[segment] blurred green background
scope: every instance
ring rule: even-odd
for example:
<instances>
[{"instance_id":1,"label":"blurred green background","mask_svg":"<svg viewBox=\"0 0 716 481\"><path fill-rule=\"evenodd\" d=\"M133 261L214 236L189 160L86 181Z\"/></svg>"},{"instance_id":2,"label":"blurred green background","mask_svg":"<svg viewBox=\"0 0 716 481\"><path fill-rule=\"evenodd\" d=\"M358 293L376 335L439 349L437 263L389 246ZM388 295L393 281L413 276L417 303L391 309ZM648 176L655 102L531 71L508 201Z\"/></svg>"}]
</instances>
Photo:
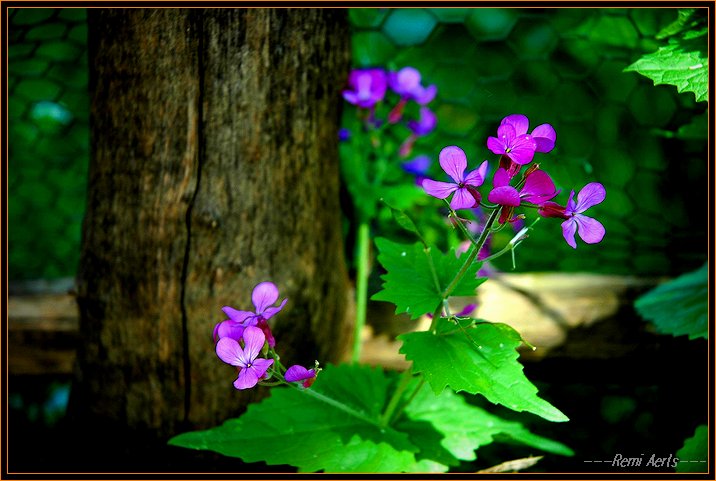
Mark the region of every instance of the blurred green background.
<instances>
[{"instance_id":1,"label":"blurred green background","mask_svg":"<svg viewBox=\"0 0 716 481\"><path fill-rule=\"evenodd\" d=\"M563 242L558 221L544 219L518 253L518 270L565 270L637 275L674 275L696 267L707 258L707 179L706 102L695 103L693 93L678 94L673 86L654 86L650 80L623 69L660 44L653 36L676 18L677 9L541 9L446 8L442 9L350 9L349 16L353 31L353 66L416 67L423 73L424 83L437 83L438 95L431 105L439 117L438 127L413 154L425 153L436 159L440 148L453 144L465 149L472 169L484 159L495 159L484 144L506 114L525 113L533 126L549 122L557 129L557 148L539 161L563 190L557 200L564 203L572 188L577 190L590 181L603 182L608 192L606 201L591 212L604 223L608 234L599 246L580 244L576 253ZM9 101L8 236L10 280L50 279L74 276L78 261L89 152L86 10L68 9L9 9ZM503 230L494 241L496 245L507 241L512 233ZM694 120L702 128L674 134ZM436 161L431 172L436 179L442 174Z\"/></svg>"}]
</instances>

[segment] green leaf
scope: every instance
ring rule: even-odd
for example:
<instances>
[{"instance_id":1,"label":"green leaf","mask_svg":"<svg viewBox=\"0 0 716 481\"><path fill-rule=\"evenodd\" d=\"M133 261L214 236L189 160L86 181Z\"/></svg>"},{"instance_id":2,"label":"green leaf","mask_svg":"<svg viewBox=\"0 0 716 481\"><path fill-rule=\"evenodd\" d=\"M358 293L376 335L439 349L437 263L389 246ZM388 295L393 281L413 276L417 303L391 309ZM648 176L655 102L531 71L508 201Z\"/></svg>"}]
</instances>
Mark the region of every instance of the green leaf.
<instances>
[{"instance_id":1,"label":"green leaf","mask_svg":"<svg viewBox=\"0 0 716 481\"><path fill-rule=\"evenodd\" d=\"M702 47L701 42L672 39L668 45L660 47L656 52L645 55L624 70L637 72L654 81L655 85L665 84L677 86L677 92L694 92L696 101L708 101L708 58L705 47Z\"/></svg>"},{"instance_id":2,"label":"green leaf","mask_svg":"<svg viewBox=\"0 0 716 481\"><path fill-rule=\"evenodd\" d=\"M239 457L246 462L264 461L268 464L289 464L297 467L302 471L411 471L416 463L413 453L418 449L409 442L407 434L398 432L392 428L380 426L378 418L385 402L390 381L380 370L361 366L326 366L310 389L277 388L272 390L270 397L257 404L252 404L241 418L228 420L223 425L208 430L185 433L171 439L169 444L195 449L212 450L227 456Z\"/></svg>"},{"instance_id":3,"label":"green leaf","mask_svg":"<svg viewBox=\"0 0 716 481\"><path fill-rule=\"evenodd\" d=\"M708 425L701 425L696 428L694 436L685 440L683 447L677 451L676 456L679 460L675 470L678 472L704 472L708 471Z\"/></svg>"},{"instance_id":4,"label":"green leaf","mask_svg":"<svg viewBox=\"0 0 716 481\"><path fill-rule=\"evenodd\" d=\"M659 286L638 298L635 303L636 309L642 317L652 322L658 332L675 336L688 335L689 339L708 338L708 263L701 268Z\"/></svg>"},{"instance_id":5,"label":"green leaf","mask_svg":"<svg viewBox=\"0 0 716 481\"><path fill-rule=\"evenodd\" d=\"M678 18L673 22L665 27L656 35L656 39L662 39L679 34L685 31L696 27L705 20L705 15L699 15L698 9L678 9Z\"/></svg>"},{"instance_id":6,"label":"green leaf","mask_svg":"<svg viewBox=\"0 0 716 481\"><path fill-rule=\"evenodd\" d=\"M434 392L438 394L448 386L454 390L481 394L494 403L503 405L515 411L527 411L551 421L559 422L569 420L563 413L546 401L537 396L537 389L524 375L522 366L517 360L519 355L515 349L521 344L521 336L508 325L481 321L462 329L442 317L435 332L412 332L397 337L403 342L400 352L413 362L413 371L422 373Z\"/></svg>"},{"instance_id":7,"label":"green leaf","mask_svg":"<svg viewBox=\"0 0 716 481\"><path fill-rule=\"evenodd\" d=\"M383 289L371 297L371 299L391 302L396 305L396 314L407 313L413 320L426 313L435 311L442 301L442 293L458 272L463 264L466 254L458 258L453 250L445 254L435 247L424 248L420 243L404 244L396 243L384 238L376 238L375 242L379 251L378 260L388 272L383 277ZM475 277L482 263L474 262L451 293L456 296L472 296L479 285L487 279Z\"/></svg>"},{"instance_id":8,"label":"green leaf","mask_svg":"<svg viewBox=\"0 0 716 481\"><path fill-rule=\"evenodd\" d=\"M492 443L496 437L502 438L507 437L516 442L559 455L570 456L574 454L571 449L560 443L532 433L519 422L507 421L486 411L479 407L468 404L463 397L447 389L437 396L428 386L422 386L415 398L407 407L403 416L395 426L398 430L408 432L413 443L420 447L420 456L424 456L450 466L456 465L461 461L471 461L476 459L475 451L480 447Z\"/></svg>"}]
</instances>

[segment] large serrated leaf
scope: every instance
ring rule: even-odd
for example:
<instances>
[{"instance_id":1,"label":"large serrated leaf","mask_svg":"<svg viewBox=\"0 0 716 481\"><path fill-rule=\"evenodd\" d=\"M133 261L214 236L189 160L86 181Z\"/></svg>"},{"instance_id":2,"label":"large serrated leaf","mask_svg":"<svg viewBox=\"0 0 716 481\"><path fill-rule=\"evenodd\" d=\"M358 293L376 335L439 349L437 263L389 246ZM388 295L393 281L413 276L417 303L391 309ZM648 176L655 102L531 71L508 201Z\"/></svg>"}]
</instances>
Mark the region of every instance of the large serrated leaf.
<instances>
[{"instance_id":1,"label":"large serrated leaf","mask_svg":"<svg viewBox=\"0 0 716 481\"><path fill-rule=\"evenodd\" d=\"M380 370L356 366L328 366L318 377L311 389L303 390L288 388L273 389L270 397L257 404L252 404L243 416L228 421L216 428L182 434L171 439L170 444L189 448L210 450L248 462L263 461L270 465L289 464L297 467L302 471L411 471L416 463L413 453L418 449L409 441L407 434L380 425L378 417L383 407L390 382ZM343 451L351 456L337 456Z\"/></svg>"},{"instance_id":2,"label":"large serrated leaf","mask_svg":"<svg viewBox=\"0 0 716 481\"><path fill-rule=\"evenodd\" d=\"M563 413L546 401L537 396L537 389L524 375L522 366L517 360L519 355L515 349L521 344L521 336L508 325L479 321L467 329L459 329L446 319L440 318L437 332L412 332L397 337L404 343L399 350L413 363L413 372L421 372L436 395L449 386L452 390L484 395L491 402L503 405L515 411L527 411L551 421L559 422L569 420Z\"/></svg>"},{"instance_id":3,"label":"large serrated leaf","mask_svg":"<svg viewBox=\"0 0 716 481\"><path fill-rule=\"evenodd\" d=\"M708 267L706 263L702 268L665 283L648 292L636 300L635 306L640 315L654 324L658 332L675 336L688 335L689 339L708 338Z\"/></svg>"},{"instance_id":4,"label":"large serrated leaf","mask_svg":"<svg viewBox=\"0 0 716 481\"><path fill-rule=\"evenodd\" d=\"M470 461L476 459L475 452L479 447L493 442L495 435L507 436L517 442L551 453L568 456L573 455L573 451L563 444L532 433L520 423L506 420L492 414L479 407L468 404L462 397L449 390L437 395L427 386L423 386L407 408L403 417L395 426L398 430L408 432L412 442L421 448L419 456L426 456L448 465L456 465L460 461ZM441 438L438 445L435 441L436 431Z\"/></svg>"},{"instance_id":5,"label":"large serrated leaf","mask_svg":"<svg viewBox=\"0 0 716 481\"><path fill-rule=\"evenodd\" d=\"M708 101L708 57L705 50L693 47L697 42L693 41L671 40L670 44L659 48L656 52L645 55L623 71L633 71L645 76L654 81L654 85L666 84L676 86L678 92L694 92L696 101Z\"/></svg>"},{"instance_id":6,"label":"large serrated leaf","mask_svg":"<svg viewBox=\"0 0 716 481\"><path fill-rule=\"evenodd\" d=\"M419 243L411 244L396 243L384 238L376 238L375 242L379 252L378 259L388 273L382 276L383 282L383 290L373 295L371 299L391 302L396 305L396 313L408 313L412 319L416 319L422 315L434 311L442 302L442 293L458 272L463 264L466 254L458 258L453 251L444 254L434 247L426 248ZM482 263L476 261L467 270L465 274L453 290L451 295L460 296L473 296L476 288L487 279L475 277Z\"/></svg>"}]
</instances>

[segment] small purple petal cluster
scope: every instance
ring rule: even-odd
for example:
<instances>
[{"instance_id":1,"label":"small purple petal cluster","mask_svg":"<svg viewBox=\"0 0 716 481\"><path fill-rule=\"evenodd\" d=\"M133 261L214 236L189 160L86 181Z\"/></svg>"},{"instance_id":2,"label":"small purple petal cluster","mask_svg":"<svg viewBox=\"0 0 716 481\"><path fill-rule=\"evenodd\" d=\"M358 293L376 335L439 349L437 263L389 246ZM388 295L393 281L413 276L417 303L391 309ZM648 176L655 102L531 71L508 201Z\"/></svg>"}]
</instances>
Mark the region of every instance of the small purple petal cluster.
<instances>
[{"instance_id":1,"label":"small purple petal cluster","mask_svg":"<svg viewBox=\"0 0 716 481\"><path fill-rule=\"evenodd\" d=\"M254 287L252 294L252 302L256 311L241 311L225 305L221 310L230 318L217 324L213 331L213 338L216 345L216 354L224 362L238 368L238 376L234 383L234 387L239 390L250 389L263 380L269 379L273 373L269 371L277 360L274 349L276 344L268 322L274 316L282 310L288 299L283 300L278 306L274 306L279 297L278 287L271 282L261 282ZM284 375L284 380L288 382L303 381L304 387L309 387L315 379L318 369L307 370L297 364L288 368ZM258 357L261 353L275 358Z\"/></svg>"},{"instance_id":2,"label":"small purple petal cluster","mask_svg":"<svg viewBox=\"0 0 716 481\"><path fill-rule=\"evenodd\" d=\"M367 125L377 128L385 123L394 124L402 121L410 131L410 135L404 140L399 150L401 157L409 156L417 138L427 135L434 130L437 123L437 116L426 106L435 98L438 88L434 85L423 86L420 72L412 67L405 67L397 71L388 71L378 68L355 69L349 74L348 83L348 88L342 91L343 98L348 102L362 109L366 109L370 112L366 120ZM397 100L385 119L375 118L376 107L385 100L389 90L397 94ZM413 102L419 106L418 114L416 118L405 119L405 109L409 102ZM345 140L348 136L346 132L341 132L341 138Z\"/></svg>"},{"instance_id":3,"label":"small purple petal cluster","mask_svg":"<svg viewBox=\"0 0 716 481\"><path fill-rule=\"evenodd\" d=\"M498 222L502 224L520 222L524 215L513 217L514 210L521 206L536 208L542 217L554 217L564 219L562 226L564 240L572 247L576 249L575 232L588 244L600 243L606 233L600 222L583 214L587 209L602 202L607 194L603 185L595 182L587 184L577 196L575 203L573 190L565 207L551 200L559 193L549 175L535 164L527 167L522 176L518 176L523 167L531 163L536 153L547 153L555 149L556 133L550 124L539 125L529 133L529 120L525 115L513 114L504 118L498 126L497 137L488 137L487 146L492 152L501 156L498 167L493 177L493 187L486 198L501 209ZM452 195L450 206L453 210L477 208L481 201L481 195L476 189L484 183L487 172L487 161L483 162L479 168L465 175L467 160L463 151L457 146L444 147L440 154L440 165L453 182L444 182L427 179L423 180L422 186L429 195L443 200Z\"/></svg>"}]
</instances>

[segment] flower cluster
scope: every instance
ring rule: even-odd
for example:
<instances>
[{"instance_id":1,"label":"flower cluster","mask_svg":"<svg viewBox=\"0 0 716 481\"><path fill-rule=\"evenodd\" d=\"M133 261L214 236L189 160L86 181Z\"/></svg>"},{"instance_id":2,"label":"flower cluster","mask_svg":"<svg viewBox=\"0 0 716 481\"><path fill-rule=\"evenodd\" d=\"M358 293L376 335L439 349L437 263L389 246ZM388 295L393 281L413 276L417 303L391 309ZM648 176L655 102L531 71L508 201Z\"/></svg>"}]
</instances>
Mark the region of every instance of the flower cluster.
<instances>
[{"instance_id":1,"label":"flower cluster","mask_svg":"<svg viewBox=\"0 0 716 481\"><path fill-rule=\"evenodd\" d=\"M358 69L351 70L348 80L348 88L341 93L347 102L368 111L367 124L375 128L401 122L412 132L402 143L399 152L402 157L407 157L411 153L413 145L418 138L426 135L433 131L437 123L437 116L426 106L436 97L437 89L435 85L423 86L420 72L412 67L406 67L394 72L378 68ZM376 118L376 107L387 99L387 94L390 90L396 94L397 100L384 119ZM405 119L406 106L413 101L418 107L418 114L413 118ZM341 137L346 139L346 131Z\"/></svg>"},{"instance_id":2,"label":"flower cluster","mask_svg":"<svg viewBox=\"0 0 716 481\"><path fill-rule=\"evenodd\" d=\"M317 366L311 370L298 365L284 369L274 349L276 344L268 320L280 312L288 300L283 300L278 306L274 306L279 297L278 287L271 282L262 282L253 287L252 300L255 311L241 311L225 305L222 310L229 318L217 324L213 331L213 339L216 344L216 354L224 362L238 368L238 376L233 385L238 390L250 389L262 381L269 380L274 374L278 375L277 382L281 383L281 376L284 382L301 382L304 387L310 387L320 370Z\"/></svg>"},{"instance_id":3,"label":"flower cluster","mask_svg":"<svg viewBox=\"0 0 716 481\"><path fill-rule=\"evenodd\" d=\"M529 119L520 113L504 117L498 128L496 137L488 137L487 146L492 152L501 156L492 181L492 187L487 196L487 200L494 205L488 207L500 209L499 224L518 222L524 216L513 216L515 209L521 206L535 208L542 217L563 218L562 226L563 236L568 245L576 249L575 236L576 232L585 243L592 244L600 242L606 233L600 222L583 214L587 209L605 200L606 192L602 184L595 182L587 184L577 195L577 202L574 201L575 192L573 190L565 207L551 200L559 193L549 175L536 164L527 167L520 178L521 169L532 162L536 153L547 153L553 150L556 140L555 128L548 124L539 125L529 133ZM463 150L456 146L448 146L441 150L439 157L440 165L453 182L444 182L426 179L421 182L427 194L443 200L452 195L449 206L454 210L475 208L481 205L482 198L477 189L482 185L487 175L488 162L484 161L478 168L466 174L467 158Z\"/></svg>"}]
</instances>

